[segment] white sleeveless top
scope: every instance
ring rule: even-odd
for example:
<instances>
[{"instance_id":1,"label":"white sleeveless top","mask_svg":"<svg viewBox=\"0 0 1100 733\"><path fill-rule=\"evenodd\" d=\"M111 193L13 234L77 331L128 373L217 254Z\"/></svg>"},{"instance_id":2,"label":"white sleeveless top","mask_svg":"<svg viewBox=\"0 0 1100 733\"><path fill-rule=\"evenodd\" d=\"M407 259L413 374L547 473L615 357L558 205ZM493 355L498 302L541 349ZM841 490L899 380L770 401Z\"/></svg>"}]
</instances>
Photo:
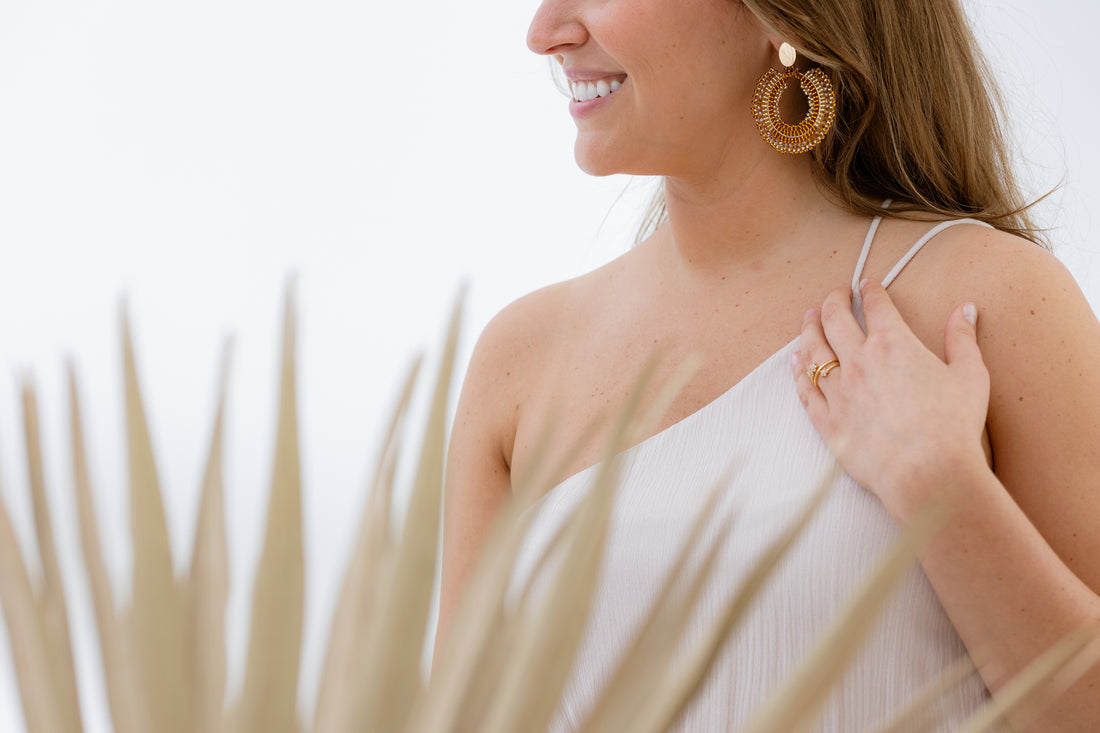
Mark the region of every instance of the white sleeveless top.
<instances>
[{"instance_id":1,"label":"white sleeveless top","mask_svg":"<svg viewBox=\"0 0 1100 733\"><path fill-rule=\"evenodd\" d=\"M735 470L718 506L718 514L737 513L730 533L723 542L712 585L706 591L688 635L688 644L698 640L761 554L793 521L836 462L808 419L796 393L790 362L799 345L796 337L714 401L625 452L595 601L578 657L549 731L565 733L579 727L651 608L708 492L731 465ZM899 529L876 497L842 471L827 499L724 647L701 690L671 730L700 733L734 731L749 720L762 701L786 679L897 534ZM923 572L916 565L903 581L841 684L831 694L816 732L851 733L874 729L903 708L928 684L967 652ZM592 466L560 482L531 508L537 513L516 562L515 582L526 580L557 529L574 510L595 479L598 467ZM988 698L988 691L974 674L937 701L938 731L954 730ZM940 222L922 237L883 280L888 285L927 241L947 227L977 220ZM854 293L879 223L878 216L870 227L853 278ZM707 533L713 536L721 522L709 522Z\"/></svg>"}]
</instances>

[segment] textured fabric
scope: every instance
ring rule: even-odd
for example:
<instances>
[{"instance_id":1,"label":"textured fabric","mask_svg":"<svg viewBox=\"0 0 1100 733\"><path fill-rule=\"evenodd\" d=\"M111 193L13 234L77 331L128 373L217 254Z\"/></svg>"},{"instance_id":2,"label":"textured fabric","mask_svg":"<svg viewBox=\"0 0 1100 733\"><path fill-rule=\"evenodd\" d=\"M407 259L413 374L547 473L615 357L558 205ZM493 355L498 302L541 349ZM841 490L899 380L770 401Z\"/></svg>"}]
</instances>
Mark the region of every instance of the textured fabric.
<instances>
[{"instance_id":1,"label":"textured fabric","mask_svg":"<svg viewBox=\"0 0 1100 733\"><path fill-rule=\"evenodd\" d=\"M795 667L899 531L879 501L839 468L809 421L797 397L790 366L797 339L781 348L715 401L625 452L594 608L579 654L551 731L565 733L580 724L650 609L712 486L732 468L715 516L737 515L723 543L714 582L707 588L690 631L688 644L699 639L756 560L792 522L826 476L837 477L824 504L721 653L702 690L672 730L696 733L737 730ZM817 731L849 733L876 729L967 652L921 570L914 566L881 617L856 662L829 699ZM570 515L595 479L597 467L591 467L558 484L531 509L536 512L528 539L517 558L516 583L525 582L558 527ZM936 730L952 730L988 698L979 678L971 676L928 709L940 722ZM922 245L946 226L939 225L917 243L884 284L888 284ZM875 219L852 281L857 284L879 219ZM712 520L703 534L714 537L721 522Z\"/></svg>"}]
</instances>

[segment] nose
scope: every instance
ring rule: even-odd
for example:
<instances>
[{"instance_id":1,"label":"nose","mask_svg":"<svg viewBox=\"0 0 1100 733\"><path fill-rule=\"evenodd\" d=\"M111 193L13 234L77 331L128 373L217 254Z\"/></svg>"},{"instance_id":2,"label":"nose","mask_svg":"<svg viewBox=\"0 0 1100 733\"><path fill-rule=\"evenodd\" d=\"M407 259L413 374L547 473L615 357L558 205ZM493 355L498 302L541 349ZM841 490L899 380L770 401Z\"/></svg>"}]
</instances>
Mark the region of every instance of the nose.
<instances>
[{"instance_id":1,"label":"nose","mask_svg":"<svg viewBox=\"0 0 1100 733\"><path fill-rule=\"evenodd\" d=\"M537 54L547 55L560 53L584 43L587 38L587 30L578 17L575 0L543 0L535 14L529 27L526 41L530 50Z\"/></svg>"}]
</instances>

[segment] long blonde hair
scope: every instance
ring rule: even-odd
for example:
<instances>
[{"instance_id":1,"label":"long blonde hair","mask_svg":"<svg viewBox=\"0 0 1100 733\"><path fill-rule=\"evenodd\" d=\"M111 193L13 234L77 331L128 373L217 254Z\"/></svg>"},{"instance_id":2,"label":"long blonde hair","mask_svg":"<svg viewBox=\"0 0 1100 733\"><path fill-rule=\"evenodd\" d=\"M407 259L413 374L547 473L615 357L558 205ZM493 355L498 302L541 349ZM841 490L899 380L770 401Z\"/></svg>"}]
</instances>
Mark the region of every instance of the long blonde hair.
<instances>
[{"instance_id":1,"label":"long blonde hair","mask_svg":"<svg viewBox=\"0 0 1100 733\"><path fill-rule=\"evenodd\" d=\"M823 66L832 81L837 97L835 126L812 154L814 177L854 212L901 217L920 211L952 218L971 217L1050 248L1044 232L1036 226L1013 170L1013 154L1003 127L1004 105L958 0L740 0L768 29L795 45L800 54ZM656 194L640 226L639 240L653 231L666 217L663 189ZM887 212L880 207L884 197L896 201Z\"/></svg>"}]
</instances>

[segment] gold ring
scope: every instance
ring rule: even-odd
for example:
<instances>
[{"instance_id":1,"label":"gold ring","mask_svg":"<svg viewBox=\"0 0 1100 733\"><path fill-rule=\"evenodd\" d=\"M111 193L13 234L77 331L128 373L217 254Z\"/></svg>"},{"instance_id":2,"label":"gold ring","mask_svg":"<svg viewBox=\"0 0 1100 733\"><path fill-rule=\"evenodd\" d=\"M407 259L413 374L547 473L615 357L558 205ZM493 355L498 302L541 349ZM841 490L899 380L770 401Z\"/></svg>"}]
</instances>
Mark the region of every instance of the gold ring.
<instances>
[{"instance_id":1,"label":"gold ring","mask_svg":"<svg viewBox=\"0 0 1100 733\"><path fill-rule=\"evenodd\" d=\"M812 369L808 370L811 382L815 388L818 388L818 380L827 376L834 369L840 365L839 360L834 358L821 365L811 364Z\"/></svg>"}]
</instances>

